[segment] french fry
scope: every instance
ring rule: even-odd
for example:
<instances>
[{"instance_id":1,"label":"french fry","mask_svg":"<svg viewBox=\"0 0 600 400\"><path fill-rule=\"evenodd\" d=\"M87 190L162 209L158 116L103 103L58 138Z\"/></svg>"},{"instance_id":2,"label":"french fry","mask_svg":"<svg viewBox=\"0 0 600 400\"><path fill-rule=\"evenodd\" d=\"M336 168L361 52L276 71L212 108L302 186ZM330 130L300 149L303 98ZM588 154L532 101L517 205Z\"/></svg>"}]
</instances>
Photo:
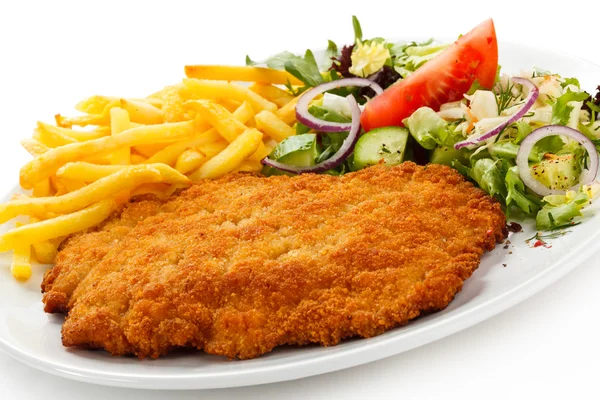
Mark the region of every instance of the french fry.
<instances>
[{"instance_id":1,"label":"french fry","mask_svg":"<svg viewBox=\"0 0 600 400\"><path fill-rule=\"evenodd\" d=\"M232 114L235 119L243 124L245 124L255 116L255 112L250 103L244 100L240 105Z\"/></svg>"},{"instance_id":2,"label":"french fry","mask_svg":"<svg viewBox=\"0 0 600 400\"><path fill-rule=\"evenodd\" d=\"M215 156L224 150L229 146L229 143L222 139L221 139L214 142L208 143L195 147L195 149L205 155L209 159Z\"/></svg>"},{"instance_id":3,"label":"french fry","mask_svg":"<svg viewBox=\"0 0 600 400\"><path fill-rule=\"evenodd\" d=\"M150 125L164 123L164 114L162 110L148 103L140 101L120 99L120 107L127 111L132 122L135 122Z\"/></svg>"},{"instance_id":4,"label":"french fry","mask_svg":"<svg viewBox=\"0 0 600 400\"><path fill-rule=\"evenodd\" d=\"M55 117L56 124L60 127L67 128L72 128L74 125L83 127L91 125L106 125L110 123L110 118L107 112L99 115L91 114L87 114L82 116L68 117L63 116L60 114L56 114Z\"/></svg>"},{"instance_id":5,"label":"french fry","mask_svg":"<svg viewBox=\"0 0 600 400\"><path fill-rule=\"evenodd\" d=\"M62 167L56 172L56 176L61 178L76 179L82 180L86 182L93 182L113 174L121 171L128 167L125 165L98 165L86 162L75 162L71 163L68 163Z\"/></svg>"},{"instance_id":6,"label":"french fry","mask_svg":"<svg viewBox=\"0 0 600 400\"><path fill-rule=\"evenodd\" d=\"M272 149L267 147L262 141L260 142L258 148L255 153L248 157L249 162L250 161L255 161L260 163L260 161L269 155Z\"/></svg>"},{"instance_id":7,"label":"french fry","mask_svg":"<svg viewBox=\"0 0 600 400\"><path fill-rule=\"evenodd\" d=\"M44 179L36 184L33 188L32 195L35 197L47 197L52 195L52 191L50 181L49 179Z\"/></svg>"},{"instance_id":8,"label":"french fry","mask_svg":"<svg viewBox=\"0 0 600 400\"><path fill-rule=\"evenodd\" d=\"M186 102L187 105L197 110L201 118L205 120L217 130L222 137L231 143L242 133L248 128L245 125L237 120L227 109L220 105L209 101L196 100Z\"/></svg>"},{"instance_id":9,"label":"french fry","mask_svg":"<svg viewBox=\"0 0 600 400\"><path fill-rule=\"evenodd\" d=\"M130 120L129 113L125 108L115 107L110 110L111 126L111 135L117 135L129 129L130 129ZM107 157L112 165L127 165L131 163L130 154L130 148L124 147L115 150L115 151Z\"/></svg>"},{"instance_id":10,"label":"french fry","mask_svg":"<svg viewBox=\"0 0 600 400\"><path fill-rule=\"evenodd\" d=\"M31 276L32 272L31 263L31 245L24 243L14 247L12 260L11 267L11 272L14 278L21 280L28 280Z\"/></svg>"},{"instance_id":11,"label":"french fry","mask_svg":"<svg viewBox=\"0 0 600 400\"><path fill-rule=\"evenodd\" d=\"M256 83L249 86L249 89L270 101L274 103L279 107L282 107L287 104L295 98L288 92L278 87L272 85Z\"/></svg>"},{"instance_id":12,"label":"french fry","mask_svg":"<svg viewBox=\"0 0 600 400\"><path fill-rule=\"evenodd\" d=\"M32 138L27 138L20 141L21 144L25 150L29 152L32 156L36 157L42 155L50 149L48 147L36 140Z\"/></svg>"},{"instance_id":13,"label":"french fry","mask_svg":"<svg viewBox=\"0 0 600 400\"><path fill-rule=\"evenodd\" d=\"M204 130L205 125L194 121L176 123L167 123L158 125L142 126L130 129L118 135L105 137L85 142L76 143L49 150L28 163L21 169L20 178L21 186L26 189L31 189L34 184L53 175L63 165L69 162L80 161L95 155L99 156L108 155L117 149L150 143L171 142L191 137L194 133Z\"/></svg>"},{"instance_id":14,"label":"french fry","mask_svg":"<svg viewBox=\"0 0 600 400\"><path fill-rule=\"evenodd\" d=\"M234 170L231 172L258 172L262 170L263 166L260 162L252 161L248 160L244 161Z\"/></svg>"},{"instance_id":15,"label":"french fry","mask_svg":"<svg viewBox=\"0 0 600 400\"><path fill-rule=\"evenodd\" d=\"M161 91L150 96L157 96L164 101L162 109L164 113L164 122L181 122L193 119L193 115L183 107L183 103L189 99L189 96L186 92L182 84L166 87Z\"/></svg>"},{"instance_id":16,"label":"french fry","mask_svg":"<svg viewBox=\"0 0 600 400\"><path fill-rule=\"evenodd\" d=\"M198 180L208 178L215 178L220 177L234 170L249 156L257 150L262 139L262 133L253 128L249 128L239 136L224 150L206 162L196 171L190 175L190 180Z\"/></svg>"},{"instance_id":17,"label":"french fry","mask_svg":"<svg viewBox=\"0 0 600 400\"><path fill-rule=\"evenodd\" d=\"M95 95L87 98L78 103L75 107L75 109L83 113L92 114L102 114L107 105L113 102L121 100L117 97ZM163 103L159 98L150 98L143 99L128 99L129 101L144 102L149 104L155 107L161 108Z\"/></svg>"},{"instance_id":18,"label":"french fry","mask_svg":"<svg viewBox=\"0 0 600 400\"><path fill-rule=\"evenodd\" d=\"M296 120L296 106L300 96L298 96L283 106L278 110L275 113L276 116L287 124L292 125Z\"/></svg>"},{"instance_id":19,"label":"french fry","mask_svg":"<svg viewBox=\"0 0 600 400\"><path fill-rule=\"evenodd\" d=\"M76 191L80 189L85 186L85 182L83 180L75 179L63 178L54 176L49 179L56 190L55 196L61 196L61 195Z\"/></svg>"},{"instance_id":20,"label":"french fry","mask_svg":"<svg viewBox=\"0 0 600 400\"><path fill-rule=\"evenodd\" d=\"M282 141L287 137L295 135L295 130L274 114L271 112L264 110L255 115L255 119L257 128L267 134L271 138L278 142Z\"/></svg>"},{"instance_id":21,"label":"french fry","mask_svg":"<svg viewBox=\"0 0 600 400\"><path fill-rule=\"evenodd\" d=\"M221 139L214 142L204 144L187 150L182 153L178 159L176 165L176 169L182 173L186 174L197 169L205 162L209 159L215 156L227 148L228 144L225 140Z\"/></svg>"},{"instance_id":22,"label":"french fry","mask_svg":"<svg viewBox=\"0 0 600 400\"><path fill-rule=\"evenodd\" d=\"M136 196L148 194L151 194L159 198L164 198L168 197L174 193L179 188L179 185L172 185L161 183L150 183L141 185L136 188L131 192L131 197Z\"/></svg>"},{"instance_id":23,"label":"french fry","mask_svg":"<svg viewBox=\"0 0 600 400\"><path fill-rule=\"evenodd\" d=\"M178 157L186 150L190 148L222 139L218 132L214 129L210 129L207 131L196 134L188 139L186 139L177 142L166 147L149 158L144 162L149 164L156 163L163 163L172 166L174 166Z\"/></svg>"},{"instance_id":24,"label":"french fry","mask_svg":"<svg viewBox=\"0 0 600 400\"><path fill-rule=\"evenodd\" d=\"M54 130L42 128L40 128L38 123L38 127L34 131L33 138L35 139L49 148L54 148L73 143L77 143L77 140L71 137L66 135L58 130Z\"/></svg>"},{"instance_id":25,"label":"french fry","mask_svg":"<svg viewBox=\"0 0 600 400\"><path fill-rule=\"evenodd\" d=\"M41 132L46 130L46 135L54 134L56 135L60 135L63 137L69 137L77 141L84 141L96 139L105 136L110 135L110 127L100 127L99 129L88 131L79 131L68 128L59 127L38 121L37 126L37 131Z\"/></svg>"},{"instance_id":26,"label":"french fry","mask_svg":"<svg viewBox=\"0 0 600 400\"><path fill-rule=\"evenodd\" d=\"M194 148L184 151L178 158L176 162L175 168L182 174L186 174L198 168L202 163L206 161L207 157L205 155Z\"/></svg>"},{"instance_id":27,"label":"french fry","mask_svg":"<svg viewBox=\"0 0 600 400\"><path fill-rule=\"evenodd\" d=\"M35 258L39 263L46 264L53 264L58 252L58 245L50 240L41 242L32 244L34 254Z\"/></svg>"},{"instance_id":28,"label":"french fry","mask_svg":"<svg viewBox=\"0 0 600 400\"><path fill-rule=\"evenodd\" d=\"M273 112L277 110L277 105L267 100L261 96L253 92L246 87L224 81L213 81L188 78L183 80L184 87L190 92L192 97L199 99L208 99L215 100L225 98L238 101L248 101L255 110L268 110Z\"/></svg>"},{"instance_id":29,"label":"french fry","mask_svg":"<svg viewBox=\"0 0 600 400\"><path fill-rule=\"evenodd\" d=\"M142 164L146 162L147 158L139 154L135 153L131 153L130 157L131 161L131 164L135 165Z\"/></svg>"},{"instance_id":30,"label":"french fry","mask_svg":"<svg viewBox=\"0 0 600 400\"><path fill-rule=\"evenodd\" d=\"M139 154L147 158L151 157L158 152L165 148L165 144L158 143L160 144L150 144L140 145L133 147L133 150Z\"/></svg>"},{"instance_id":31,"label":"french fry","mask_svg":"<svg viewBox=\"0 0 600 400\"><path fill-rule=\"evenodd\" d=\"M0 236L0 253L23 246L42 242L81 231L96 225L105 220L115 209L120 199L105 199L89 207L71 214L59 216L54 218L22 226L8 231Z\"/></svg>"},{"instance_id":32,"label":"french fry","mask_svg":"<svg viewBox=\"0 0 600 400\"><path fill-rule=\"evenodd\" d=\"M208 143L215 142L221 139L221 136L214 128L207 131L197 134L190 138L170 145L155 154L146 161L148 163L164 163L168 165L175 166L178 157L186 150L197 146L202 146ZM254 111L250 103L244 101L231 115L242 124L249 120L254 116Z\"/></svg>"},{"instance_id":33,"label":"french fry","mask_svg":"<svg viewBox=\"0 0 600 400\"><path fill-rule=\"evenodd\" d=\"M29 198L5 203L0 205L0 223L3 223L19 215L31 215L43 218L49 213L64 214L74 212L104 199L146 183L156 183L161 182L177 184L189 184L188 178L165 164L145 164L143 165L129 166L96 181L75 191L59 196L40 198Z\"/></svg>"},{"instance_id":34,"label":"french fry","mask_svg":"<svg viewBox=\"0 0 600 400\"><path fill-rule=\"evenodd\" d=\"M42 242L36 243L32 245L33 249L33 254L38 262L44 264L49 264L53 263L58 251L58 246L59 242L56 240L48 240ZM34 217L30 217L30 223L40 222L40 220Z\"/></svg>"},{"instance_id":35,"label":"french fry","mask_svg":"<svg viewBox=\"0 0 600 400\"><path fill-rule=\"evenodd\" d=\"M230 112L234 112L241 104L241 102L236 101L228 99L220 99L219 98L218 103Z\"/></svg>"},{"instance_id":36,"label":"french fry","mask_svg":"<svg viewBox=\"0 0 600 400\"><path fill-rule=\"evenodd\" d=\"M286 71L276 70L268 68L249 66L233 66L211 65L186 65L185 70L187 78L194 78L212 80L237 81L256 82L264 84L285 84L289 82L293 85L301 85L302 82Z\"/></svg>"}]
</instances>

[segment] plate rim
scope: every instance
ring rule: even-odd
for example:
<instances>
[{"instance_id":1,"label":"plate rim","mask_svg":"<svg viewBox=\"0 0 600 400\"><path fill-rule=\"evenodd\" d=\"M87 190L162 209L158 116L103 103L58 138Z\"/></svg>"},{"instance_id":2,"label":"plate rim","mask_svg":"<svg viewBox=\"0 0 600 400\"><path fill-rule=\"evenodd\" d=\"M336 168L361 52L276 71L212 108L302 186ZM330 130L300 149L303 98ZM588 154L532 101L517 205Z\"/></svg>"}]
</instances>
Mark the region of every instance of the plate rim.
<instances>
[{"instance_id":1,"label":"plate rim","mask_svg":"<svg viewBox=\"0 0 600 400\"><path fill-rule=\"evenodd\" d=\"M117 387L144 389L161 389L180 390L230 388L294 380L345 369L387 358L441 339L473 326L510 308L543 290L584 263L600 250L600 245L590 246L600 235L600 228L585 241L572 248L548 267L511 288L489 299L464 310L459 309L450 314L434 318L431 323L413 330L402 336L400 342L395 335L379 336L377 340L361 339L362 346L348 348L341 352L319 355L314 358L296 361L292 363L261 366L239 371L227 371L216 373L202 373L184 376L157 374L116 373L52 362L38 356L31 352L17 348L0 336L0 349L13 358L33 368L58 376L82 382ZM579 63L600 69L599 65L579 56L549 48L520 43L499 41L499 45L519 48L575 60ZM18 187L6 193L13 193Z\"/></svg>"}]
</instances>

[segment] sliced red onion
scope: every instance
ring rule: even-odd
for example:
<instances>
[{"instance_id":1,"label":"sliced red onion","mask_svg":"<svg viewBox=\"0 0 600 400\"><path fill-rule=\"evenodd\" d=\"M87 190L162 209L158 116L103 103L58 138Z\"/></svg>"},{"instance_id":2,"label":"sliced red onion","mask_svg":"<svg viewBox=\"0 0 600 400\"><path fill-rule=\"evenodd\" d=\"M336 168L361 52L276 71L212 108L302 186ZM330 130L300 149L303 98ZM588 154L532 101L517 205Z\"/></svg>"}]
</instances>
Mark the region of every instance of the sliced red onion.
<instances>
[{"instance_id":1,"label":"sliced red onion","mask_svg":"<svg viewBox=\"0 0 600 400\"><path fill-rule=\"evenodd\" d=\"M360 119L360 110L356 101L352 95L348 95L347 99L349 103L352 114L352 120L348 135L339 150L328 159L321 162L313 166L304 167L300 167L284 164L270 159L266 156L261 162L263 165L267 165L286 172L297 174L309 172L314 173L318 173L326 171L336 167L342 163L352 152L357 141L361 130Z\"/></svg>"},{"instance_id":2,"label":"sliced red onion","mask_svg":"<svg viewBox=\"0 0 600 400\"><path fill-rule=\"evenodd\" d=\"M378 84L368 79L360 78L344 78L319 85L302 94L296 106L296 117L298 121L310 128L320 132L341 132L348 131L352 128L352 123L340 123L325 121L317 118L308 112L310 102L317 96L322 93L335 89L343 87L369 87L373 89L376 94L380 94L384 91Z\"/></svg>"},{"instance_id":3,"label":"sliced red onion","mask_svg":"<svg viewBox=\"0 0 600 400\"><path fill-rule=\"evenodd\" d=\"M589 184L594 181L598 171L599 161L598 153L593 143L588 138L578 131L569 127L560 125L549 125L537 129L530 133L522 142L519 150L517 154L516 163L519 170L520 177L525 185L537 194L541 196L556 195L563 195L568 191L549 188L534 178L531 173L528 160L529 156L535 145L538 141L546 137L556 135L566 136L575 140L581 144L586 150L589 156L589 168L584 170L579 179L579 183L568 190L573 190L577 188L581 185Z\"/></svg>"},{"instance_id":4,"label":"sliced red onion","mask_svg":"<svg viewBox=\"0 0 600 400\"><path fill-rule=\"evenodd\" d=\"M539 90L531 81L525 78L514 77L510 79L515 83L528 87L529 91L528 95L525 100L523 105L519 111L518 111L507 120L489 131L479 135L470 137L463 141L459 142L454 145L455 149L459 149L464 147L476 145L480 143L496 136L502 132L506 127L522 118L526 114L536 101L539 95Z\"/></svg>"}]
</instances>

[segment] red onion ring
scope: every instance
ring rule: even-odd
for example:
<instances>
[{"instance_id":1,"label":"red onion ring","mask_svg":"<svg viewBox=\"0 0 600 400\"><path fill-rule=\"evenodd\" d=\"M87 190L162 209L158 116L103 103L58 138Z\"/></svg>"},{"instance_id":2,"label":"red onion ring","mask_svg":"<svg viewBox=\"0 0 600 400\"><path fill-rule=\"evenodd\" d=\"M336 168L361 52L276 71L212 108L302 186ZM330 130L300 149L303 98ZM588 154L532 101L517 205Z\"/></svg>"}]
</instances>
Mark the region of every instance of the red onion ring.
<instances>
[{"instance_id":1,"label":"red onion ring","mask_svg":"<svg viewBox=\"0 0 600 400\"><path fill-rule=\"evenodd\" d=\"M350 129L347 137L338 151L328 159L321 162L313 166L305 167L298 167L285 164L272 160L267 157L261 160L261 163L286 172L297 174L309 172L314 173L318 173L326 171L336 167L342 163L352 152L357 141L361 130L360 119L361 112L356 101L352 95L348 95L347 99L349 103L352 114L352 120Z\"/></svg>"},{"instance_id":2,"label":"red onion ring","mask_svg":"<svg viewBox=\"0 0 600 400\"><path fill-rule=\"evenodd\" d=\"M573 190L577 188L581 185L589 184L594 181L598 171L599 161L598 153L593 143L588 138L578 131L569 127L560 125L549 125L537 129L530 133L522 142L516 158L516 164L519 171L520 177L524 184L534 192L541 196L556 195L563 195L568 191L555 189L551 189L535 179L532 175L529 165L528 158L535 144L544 137L559 135L570 137L580 143L586 150L589 156L589 169L583 171L580 177L578 184L568 189Z\"/></svg>"},{"instance_id":3,"label":"red onion ring","mask_svg":"<svg viewBox=\"0 0 600 400\"><path fill-rule=\"evenodd\" d=\"M489 131L475 137L470 137L463 141L459 142L454 145L455 149L459 149L465 147L475 145L496 136L502 132L506 127L522 118L534 104L539 95L539 89L529 80L525 78L515 77L510 79L515 83L528 87L529 93L525 100L523 107L513 115L506 121L498 125Z\"/></svg>"},{"instance_id":4,"label":"red onion ring","mask_svg":"<svg viewBox=\"0 0 600 400\"><path fill-rule=\"evenodd\" d=\"M352 128L352 123L340 123L321 120L310 114L308 110L310 102L317 96L322 93L335 89L343 87L369 87L373 89L376 94L380 94L384 91L378 84L368 79L360 78L344 78L319 85L302 94L296 106L296 117L298 121L310 128L320 132L341 132L348 131Z\"/></svg>"}]
</instances>

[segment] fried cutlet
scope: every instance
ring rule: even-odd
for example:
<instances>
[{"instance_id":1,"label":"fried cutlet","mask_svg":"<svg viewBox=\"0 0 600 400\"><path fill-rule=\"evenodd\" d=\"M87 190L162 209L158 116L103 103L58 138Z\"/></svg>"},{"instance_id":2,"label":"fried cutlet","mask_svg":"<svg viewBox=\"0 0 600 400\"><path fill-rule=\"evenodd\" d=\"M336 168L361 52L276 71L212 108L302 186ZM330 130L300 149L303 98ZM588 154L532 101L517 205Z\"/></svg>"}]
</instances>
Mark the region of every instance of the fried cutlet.
<instances>
[{"instance_id":1,"label":"fried cutlet","mask_svg":"<svg viewBox=\"0 0 600 400\"><path fill-rule=\"evenodd\" d=\"M161 356L176 348L189 347L232 358L251 359L284 344L299 345L314 343L332 346L345 337L373 337L425 313L445 308L479 264L482 254L506 237L505 217L498 203L449 167L439 165L419 166L409 162L394 167L376 166L342 176L314 175L264 177L240 174L198 183L165 201L133 201L96 232L88 232L74 236L63 246L54 269L44 281L46 309L69 312L62 329L63 345L105 349L115 355L133 354L141 358ZM111 243L98 238L99 234L109 235ZM101 251L91 250L100 243Z\"/></svg>"}]
</instances>

